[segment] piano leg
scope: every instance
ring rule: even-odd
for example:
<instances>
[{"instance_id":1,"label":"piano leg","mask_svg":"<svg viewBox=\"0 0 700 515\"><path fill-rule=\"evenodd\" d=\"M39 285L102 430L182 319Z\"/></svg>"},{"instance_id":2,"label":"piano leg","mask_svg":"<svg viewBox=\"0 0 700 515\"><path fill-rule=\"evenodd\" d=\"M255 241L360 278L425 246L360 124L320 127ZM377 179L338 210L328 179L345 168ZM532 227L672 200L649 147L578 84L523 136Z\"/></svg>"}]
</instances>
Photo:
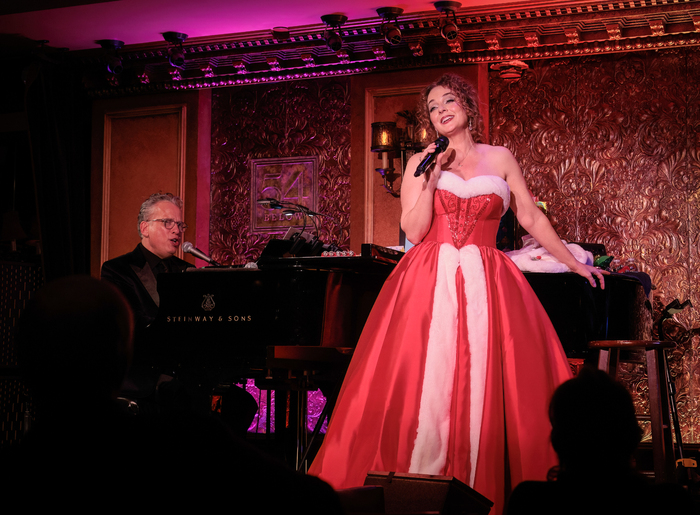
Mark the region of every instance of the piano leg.
<instances>
[{"instance_id":1,"label":"piano leg","mask_svg":"<svg viewBox=\"0 0 700 515\"><path fill-rule=\"evenodd\" d=\"M322 391L326 398L326 402L322 411L315 425L311 436L306 443L305 450L299 464L297 466L297 472L303 467L305 473L308 469L308 465L307 461L308 455L327 417L329 419L336 402L342 384L342 380L336 380L331 394L329 395Z\"/></svg>"},{"instance_id":2,"label":"piano leg","mask_svg":"<svg viewBox=\"0 0 700 515\"><path fill-rule=\"evenodd\" d=\"M297 409L296 420L296 442L295 469L298 471L303 470L305 474L307 470L304 459L308 452L308 431L306 426L308 418L308 381L302 379L302 384L300 388L296 393L296 405ZM304 373L304 379L306 379L306 373Z\"/></svg>"},{"instance_id":3,"label":"piano leg","mask_svg":"<svg viewBox=\"0 0 700 515\"><path fill-rule=\"evenodd\" d=\"M289 466L297 470L307 470L304 466L309 447L308 431L306 426L308 411L308 392L311 387L303 377L288 378L287 381L277 381L274 387L275 395L275 425L274 434L276 453Z\"/></svg>"}]
</instances>

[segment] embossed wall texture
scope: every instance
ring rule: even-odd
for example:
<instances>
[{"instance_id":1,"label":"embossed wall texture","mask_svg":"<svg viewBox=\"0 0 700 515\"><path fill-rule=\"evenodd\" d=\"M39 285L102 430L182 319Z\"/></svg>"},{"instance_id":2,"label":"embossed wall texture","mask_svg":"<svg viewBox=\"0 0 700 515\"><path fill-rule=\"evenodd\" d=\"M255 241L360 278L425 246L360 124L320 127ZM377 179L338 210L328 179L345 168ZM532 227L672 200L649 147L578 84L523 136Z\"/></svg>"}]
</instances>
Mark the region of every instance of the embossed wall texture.
<instances>
[{"instance_id":1,"label":"embossed wall texture","mask_svg":"<svg viewBox=\"0 0 700 515\"><path fill-rule=\"evenodd\" d=\"M345 248L349 241L350 190L349 186L350 162L350 121L349 78L332 80L321 79L219 89L214 90L212 97L212 141L210 251L214 259L225 264L243 264L257 258L267 242L273 236L280 237L286 230L278 234L250 234L251 195L251 174L249 166L250 159L301 156L319 156L319 203L316 210L335 219L319 218L319 238L325 242L332 242Z\"/></svg>"},{"instance_id":2,"label":"embossed wall texture","mask_svg":"<svg viewBox=\"0 0 700 515\"><path fill-rule=\"evenodd\" d=\"M505 83L495 74L490 77L491 131L492 143L509 147L520 163L533 194L549 203L552 221L560 236L568 240L605 244L609 254L624 259L633 257L641 270L649 273L655 286L654 315L675 298L694 303L665 325L666 333L680 344L670 358L678 392L678 402L684 442L700 442L700 185L700 50L690 48L660 52L634 53L559 60L535 61L532 68L519 82ZM624 372L639 408L646 408L645 384L638 366L626 366Z\"/></svg>"},{"instance_id":3,"label":"embossed wall texture","mask_svg":"<svg viewBox=\"0 0 700 515\"><path fill-rule=\"evenodd\" d=\"M672 372L676 380L682 432L686 442L700 443L700 161L700 53L696 48L657 52L621 54L562 60L533 61L532 68L519 82L505 83L495 73L490 77L491 142L509 147L520 163L533 194L548 202L553 224L563 239L605 244L609 254L622 258L634 257L640 269L650 274L655 286L654 314L674 299L690 299L695 307L686 309L665 325L668 336L680 344L671 357ZM228 264L241 264L257 258L271 235L250 233L250 159L312 155L319 156L319 211L335 217L335 221L321 221L320 238L346 247L349 240L350 99L348 79L319 79L213 90L212 104L212 164L210 250L216 260ZM640 409L646 409L646 385L639 367L627 365L623 372Z\"/></svg>"}]
</instances>

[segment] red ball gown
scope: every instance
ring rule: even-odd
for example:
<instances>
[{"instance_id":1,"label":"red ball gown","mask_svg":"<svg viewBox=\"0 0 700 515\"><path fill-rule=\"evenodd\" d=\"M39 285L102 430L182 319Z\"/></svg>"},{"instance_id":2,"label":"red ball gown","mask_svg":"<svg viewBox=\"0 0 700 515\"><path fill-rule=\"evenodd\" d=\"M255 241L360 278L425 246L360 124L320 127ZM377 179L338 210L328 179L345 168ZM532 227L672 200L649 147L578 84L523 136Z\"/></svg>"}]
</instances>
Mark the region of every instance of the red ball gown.
<instances>
[{"instance_id":1,"label":"red ball gown","mask_svg":"<svg viewBox=\"0 0 700 515\"><path fill-rule=\"evenodd\" d=\"M453 476L496 503L492 513L501 513L507 493L522 480L544 480L549 468L558 462L549 442L548 404L555 387L572 376L568 362L550 320L521 271L495 245L500 218L508 208L510 193L507 183L498 176L478 176L466 181L449 172L442 172L435 195L432 225L424 240L405 255L385 283L364 328L345 379L322 446L309 471L338 488L361 486L369 470Z\"/></svg>"}]
</instances>

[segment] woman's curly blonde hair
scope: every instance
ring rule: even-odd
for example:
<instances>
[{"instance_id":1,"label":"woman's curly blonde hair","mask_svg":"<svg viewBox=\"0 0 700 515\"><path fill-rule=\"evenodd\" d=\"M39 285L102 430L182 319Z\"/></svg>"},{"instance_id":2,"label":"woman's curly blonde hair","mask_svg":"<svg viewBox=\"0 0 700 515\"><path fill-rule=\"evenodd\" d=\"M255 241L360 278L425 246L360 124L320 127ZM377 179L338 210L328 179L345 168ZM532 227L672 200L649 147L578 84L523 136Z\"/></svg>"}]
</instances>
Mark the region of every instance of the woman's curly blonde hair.
<instances>
[{"instance_id":1,"label":"woman's curly blonde hair","mask_svg":"<svg viewBox=\"0 0 700 515\"><path fill-rule=\"evenodd\" d=\"M419 135L425 129L428 141L435 140L438 136L431 122L428 107L428 97L433 88L441 86L452 92L455 96L459 105L464 109L467 115L471 120L471 127L470 132L473 139L477 143L482 142L483 132L483 120L479 110L477 93L473 86L460 76L453 74L446 74L425 88L421 94L416 111L417 115Z\"/></svg>"}]
</instances>

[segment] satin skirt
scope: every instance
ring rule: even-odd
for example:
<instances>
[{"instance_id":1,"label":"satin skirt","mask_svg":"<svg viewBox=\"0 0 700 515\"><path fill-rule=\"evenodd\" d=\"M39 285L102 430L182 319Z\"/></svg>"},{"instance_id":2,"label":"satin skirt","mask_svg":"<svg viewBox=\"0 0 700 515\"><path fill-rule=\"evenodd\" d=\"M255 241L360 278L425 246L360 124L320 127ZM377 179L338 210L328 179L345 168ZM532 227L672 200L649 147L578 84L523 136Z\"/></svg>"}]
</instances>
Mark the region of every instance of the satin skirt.
<instances>
[{"instance_id":1,"label":"satin skirt","mask_svg":"<svg viewBox=\"0 0 700 515\"><path fill-rule=\"evenodd\" d=\"M387 280L366 323L342 387L324 442L309 471L337 489L362 485L369 470L454 476L494 502L492 513L500 513L509 491L523 480L544 480L550 467L558 462L549 441L551 428L548 417L548 403L555 388L571 376L570 367L551 322L524 276L504 254L494 247L469 245L459 250L447 243L427 242L410 249Z\"/></svg>"}]
</instances>

